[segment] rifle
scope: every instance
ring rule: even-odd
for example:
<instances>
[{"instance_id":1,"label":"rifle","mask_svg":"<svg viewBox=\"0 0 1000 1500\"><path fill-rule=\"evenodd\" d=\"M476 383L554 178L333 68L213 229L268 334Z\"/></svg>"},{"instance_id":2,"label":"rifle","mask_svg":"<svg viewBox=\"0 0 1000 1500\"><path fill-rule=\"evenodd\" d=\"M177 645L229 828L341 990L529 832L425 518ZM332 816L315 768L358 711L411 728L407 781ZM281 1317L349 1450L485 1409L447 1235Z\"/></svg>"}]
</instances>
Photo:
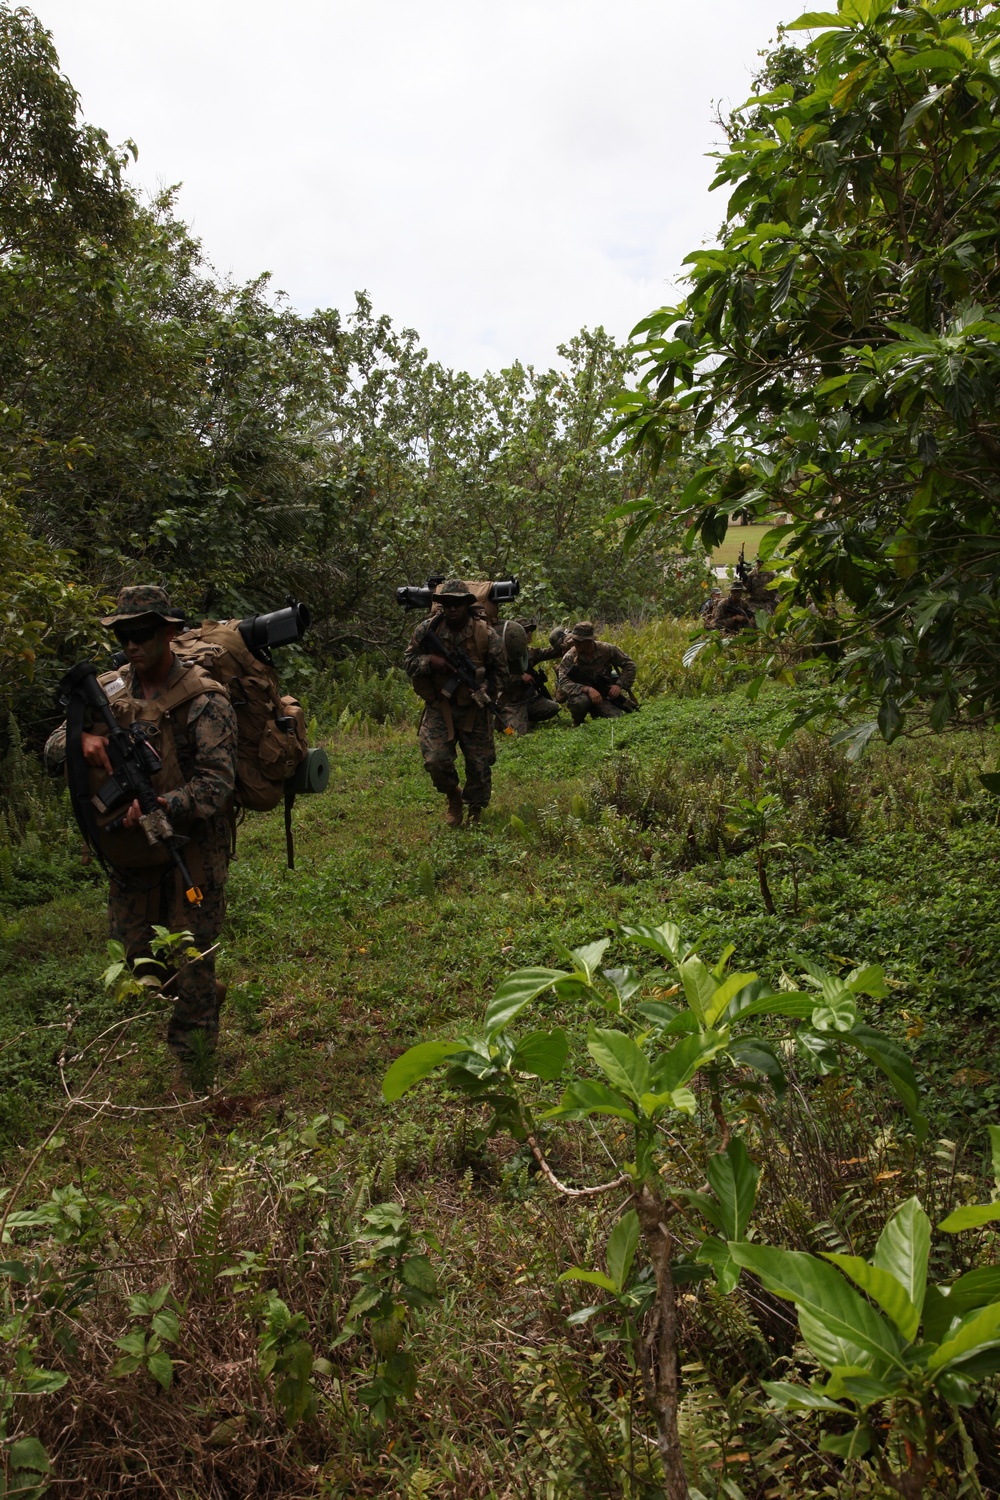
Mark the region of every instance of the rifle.
<instances>
[{"instance_id":1,"label":"rifle","mask_svg":"<svg viewBox=\"0 0 1000 1500\"><path fill-rule=\"evenodd\" d=\"M426 630L421 639L421 646L426 644L433 654L441 656L451 669L453 675L441 690L442 696L450 700L460 684L467 687L474 703L478 706L490 710L506 728L503 714L485 689L485 669L476 667L470 656L456 646L446 647L433 627Z\"/></svg>"},{"instance_id":2,"label":"rifle","mask_svg":"<svg viewBox=\"0 0 1000 1500\"><path fill-rule=\"evenodd\" d=\"M621 690L620 696L610 701L622 707L624 713L638 712L640 707L631 689L624 686L615 670L588 679L581 675L576 675L581 669L575 665L567 674L571 680L583 686L596 688L601 694L602 698L609 699L611 688L617 685Z\"/></svg>"},{"instance_id":3,"label":"rifle","mask_svg":"<svg viewBox=\"0 0 1000 1500\"><path fill-rule=\"evenodd\" d=\"M552 697L547 685L547 675L540 667L528 665L527 673L531 678L538 696L551 701Z\"/></svg>"},{"instance_id":4,"label":"rifle","mask_svg":"<svg viewBox=\"0 0 1000 1500\"><path fill-rule=\"evenodd\" d=\"M749 588L750 571L745 562L745 543L742 543L738 561L735 568L735 575Z\"/></svg>"},{"instance_id":5,"label":"rifle","mask_svg":"<svg viewBox=\"0 0 1000 1500\"><path fill-rule=\"evenodd\" d=\"M182 878L185 898L189 905L200 906L204 896L195 883L180 848L189 841L176 833L160 804L151 778L161 770L161 759L149 740L146 727L139 721L126 728L118 723L92 663L84 662L71 669L59 683L59 701L67 710L67 767L72 806L83 836L107 869L98 841L99 833L121 832L128 807L137 799L141 814L139 823L150 845L161 844L167 849ZM107 748L113 771L96 795L91 796L81 743L85 712L88 707L99 715L109 730ZM121 815L99 830L95 813L110 813L122 807Z\"/></svg>"}]
</instances>

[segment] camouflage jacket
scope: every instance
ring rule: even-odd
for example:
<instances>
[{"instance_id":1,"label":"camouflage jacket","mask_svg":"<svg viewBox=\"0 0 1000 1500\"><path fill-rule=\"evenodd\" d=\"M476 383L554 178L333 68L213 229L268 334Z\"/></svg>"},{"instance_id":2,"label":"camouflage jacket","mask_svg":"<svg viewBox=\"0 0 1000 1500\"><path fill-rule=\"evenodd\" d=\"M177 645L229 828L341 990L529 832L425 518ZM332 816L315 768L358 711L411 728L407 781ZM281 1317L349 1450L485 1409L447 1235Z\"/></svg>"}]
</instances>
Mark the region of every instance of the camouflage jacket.
<instances>
[{"instance_id":1,"label":"camouflage jacket","mask_svg":"<svg viewBox=\"0 0 1000 1500\"><path fill-rule=\"evenodd\" d=\"M163 792L167 814L175 828L203 847L210 885L225 879L224 869L217 868L227 855L231 840L230 816L235 782L237 730L236 713L226 693L197 694L185 703L186 714L172 718L176 749L184 780L180 787ZM66 723L52 733L44 748L44 761L50 772L60 773L66 758ZM144 696L133 667L122 668L126 692L138 700ZM183 674L184 666L175 658L162 690L172 687Z\"/></svg>"},{"instance_id":2,"label":"camouflage jacket","mask_svg":"<svg viewBox=\"0 0 1000 1500\"><path fill-rule=\"evenodd\" d=\"M444 645L462 650L477 665L485 666L487 674L487 689L494 698L504 689L508 680L508 662L498 633L484 621L479 622L481 635L483 627L486 632L486 650L481 652L477 643L477 618L470 615L460 629L454 633L446 623L442 613L437 613L421 622L416 628L404 655L404 667L411 679L419 678L432 679L439 692L451 672L434 672L430 663L430 656L435 653L423 649L423 640L428 630L433 629ZM469 702L468 691L462 688L457 696L457 702L461 705Z\"/></svg>"},{"instance_id":3,"label":"camouflage jacket","mask_svg":"<svg viewBox=\"0 0 1000 1500\"><path fill-rule=\"evenodd\" d=\"M619 647L611 643L597 641L595 645L593 659L587 663L578 658L576 646L571 646L559 664L557 682L563 700L569 704L589 702L588 687L594 685L597 679L616 671L619 684L624 689L631 688L636 676L635 662Z\"/></svg>"}]
</instances>

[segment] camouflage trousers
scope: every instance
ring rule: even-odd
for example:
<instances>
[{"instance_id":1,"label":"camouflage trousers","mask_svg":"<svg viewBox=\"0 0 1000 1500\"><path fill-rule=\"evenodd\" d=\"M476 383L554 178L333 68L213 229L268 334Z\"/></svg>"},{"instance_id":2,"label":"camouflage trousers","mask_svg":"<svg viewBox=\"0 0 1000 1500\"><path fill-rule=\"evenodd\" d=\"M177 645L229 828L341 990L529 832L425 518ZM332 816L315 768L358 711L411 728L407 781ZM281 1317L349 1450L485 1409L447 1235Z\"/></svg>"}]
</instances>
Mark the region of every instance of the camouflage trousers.
<instances>
[{"instance_id":1,"label":"camouflage trousers","mask_svg":"<svg viewBox=\"0 0 1000 1500\"><path fill-rule=\"evenodd\" d=\"M608 699L603 699L597 704L588 698L580 703L575 701L569 704L574 726L580 726L589 715L598 718L618 718L626 711Z\"/></svg>"},{"instance_id":2,"label":"camouflage trousers","mask_svg":"<svg viewBox=\"0 0 1000 1500\"><path fill-rule=\"evenodd\" d=\"M511 702L501 697L498 705L503 715L505 724L519 736L527 735L533 726L556 716L560 710L559 704L539 694L530 699L518 702Z\"/></svg>"},{"instance_id":3,"label":"camouflage trousers","mask_svg":"<svg viewBox=\"0 0 1000 1500\"><path fill-rule=\"evenodd\" d=\"M448 727L443 711L434 703L426 703L418 731L418 740L425 768L437 790L446 796L460 788L456 766L457 748L461 748L465 764L466 781L464 791L464 801L468 807L484 807L489 804L491 793L491 768L497 758L491 717L486 709L477 709L471 716L468 709L456 709L453 718L456 738L449 740ZM471 723L471 728L462 727Z\"/></svg>"},{"instance_id":4,"label":"camouflage trousers","mask_svg":"<svg viewBox=\"0 0 1000 1500\"><path fill-rule=\"evenodd\" d=\"M214 944L221 933L226 907L224 885L203 891L202 904L193 907L185 901L180 877L172 864L166 870L116 871L112 877L109 898L109 924L111 937L123 944L129 959L151 955L150 944L154 923L173 932L189 930L197 947L203 952ZM220 995L215 976L215 953L198 962L184 964L178 971L164 965L163 976L166 994L174 996L174 1009L168 1025L167 1046L182 1062L191 1056L190 1039L193 1032L202 1032L209 1047L215 1044L219 1027Z\"/></svg>"}]
</instances>

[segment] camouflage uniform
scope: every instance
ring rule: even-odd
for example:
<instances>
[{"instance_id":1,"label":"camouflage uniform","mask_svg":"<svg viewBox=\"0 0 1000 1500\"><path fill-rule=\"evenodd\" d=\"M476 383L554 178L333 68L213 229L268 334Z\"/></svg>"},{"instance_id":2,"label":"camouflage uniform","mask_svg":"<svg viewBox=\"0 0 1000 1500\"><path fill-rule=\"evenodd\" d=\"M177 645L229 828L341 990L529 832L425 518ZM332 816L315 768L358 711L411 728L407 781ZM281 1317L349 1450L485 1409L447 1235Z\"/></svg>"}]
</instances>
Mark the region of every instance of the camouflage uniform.
<instances>
[{"instance_id":1,"label":"camouflage uniform","mask_svg":"<svg viewBox=\"0 0 1000 1500\"><path fill-rule=\"evenodd\" d=\"M534 664L532 651L528 644L534 625L529 626L517 621L509 621L502 626L499 635L506 655L509 678L497 702L505 724L519 736L525 736L533 726L555 716L560 708L541 691L535 682L524 682L524 673ZM545 660L555 653L544 653Z\"/></svg>"},{"instance_id":2,"label":"camouflage uniform","mask_svg":"<svg viewBox=\"0 0 1000 1500\"><path fill-rule=\"evenodd\" d=\"M417 736L425 767L436 790L449 797L456 795L460 786L456 767L457 749L462 748L466 774L464 802L471 809L482 809L489 804L491 792L491 768L496 759L492 711L472 703L467 688L459 687L453 707L439 692L451 672L433 672L429 660L430 652L421 649L425 633L433 628L446 646L458 648L487 671L487 690L492 698L507 685L507 662L498 634L482 620L470 614L457 632L452 631L442 613L436 613L418 625L405 652L404 666L411 679L423 679L431 696L426 699ZM486 648L482 662L476 636L485 631ZM489 678L497 685L490 691Z\"/></svg>"},{"instance_id":3,"label":"camouflage uniform","mask_svg":"<svg viewBox=\"0 0 1000 1500\"><path fill-rule=\"evenodd\" d=\"M615 644L595 640L591 628L586 638L594 639L594 652L592 660L584 661L578 654L576 642L572 641L558 668L558 684L562 700L568 704L575 725L581 725L589 713L595 717L616 718L627 710L606 696L597 704L591 700L587 687L596 685L596 680L616 670L618 683L624 691L631 688L636 676L635 662Z\"/></svg>"},{"instance_id":4,"label":"camouflage uniform","mask_svg":"<svg viewBox=\"0 0 1000 1500\"><path fill-rule=\"evenodd\" d=\"M200 906L189 905L184 898L182 879L174 864L138 869L110 868L109 928L112 937L123 944L130 959L149 955L153 924L173 931L191 930L195 944L204 952L218 941L225 915L225 887L232 844L232 811L235 776L237 731L236 714L226 693L194 695L170 718L184 781L181 787L162 793L168 805L165 811L176 832L190 839L183 851L193 878L204 894ZM199 1030L211 1046L217 1038L222 987L215 982L215 954L166 975L166 991L175 1001L167 1036L168 1047L183 1061L190 1056L190 1034ZM48 739L43 756L50 771L61 771L66 757L65 724ZM127 693L139 701L145 696L133 668L125 667L121 672ZM183 677L185 668L175 657L169 675L154 697L167 692Z\"/></svg>"}]
</instances>

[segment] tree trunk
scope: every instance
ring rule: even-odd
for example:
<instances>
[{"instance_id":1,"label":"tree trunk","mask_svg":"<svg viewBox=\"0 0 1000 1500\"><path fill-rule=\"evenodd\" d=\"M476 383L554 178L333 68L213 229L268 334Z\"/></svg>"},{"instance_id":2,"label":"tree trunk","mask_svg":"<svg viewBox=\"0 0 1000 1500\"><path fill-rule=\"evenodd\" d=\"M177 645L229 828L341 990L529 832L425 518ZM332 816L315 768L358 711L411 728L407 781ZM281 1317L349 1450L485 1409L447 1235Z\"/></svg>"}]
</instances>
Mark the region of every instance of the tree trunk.
<instances>
[{"instance_id":1,"label":"tree trunk","mask_svg":"<svg viewBox=\"0 0 1000 1500\"><path fill-rule=\"evenodd\" d=\"M676 1295L672 1275L672 1236L667 1227L666 1205L645 1187L633 1199L656 1278L657 1295L647 1333L640 1343L640 1356L646 1400L657 1422L658 1446L664 1472L666 1500L690 1500L678 1430L679 1378Z\"/></svg>"}]
</instances>

